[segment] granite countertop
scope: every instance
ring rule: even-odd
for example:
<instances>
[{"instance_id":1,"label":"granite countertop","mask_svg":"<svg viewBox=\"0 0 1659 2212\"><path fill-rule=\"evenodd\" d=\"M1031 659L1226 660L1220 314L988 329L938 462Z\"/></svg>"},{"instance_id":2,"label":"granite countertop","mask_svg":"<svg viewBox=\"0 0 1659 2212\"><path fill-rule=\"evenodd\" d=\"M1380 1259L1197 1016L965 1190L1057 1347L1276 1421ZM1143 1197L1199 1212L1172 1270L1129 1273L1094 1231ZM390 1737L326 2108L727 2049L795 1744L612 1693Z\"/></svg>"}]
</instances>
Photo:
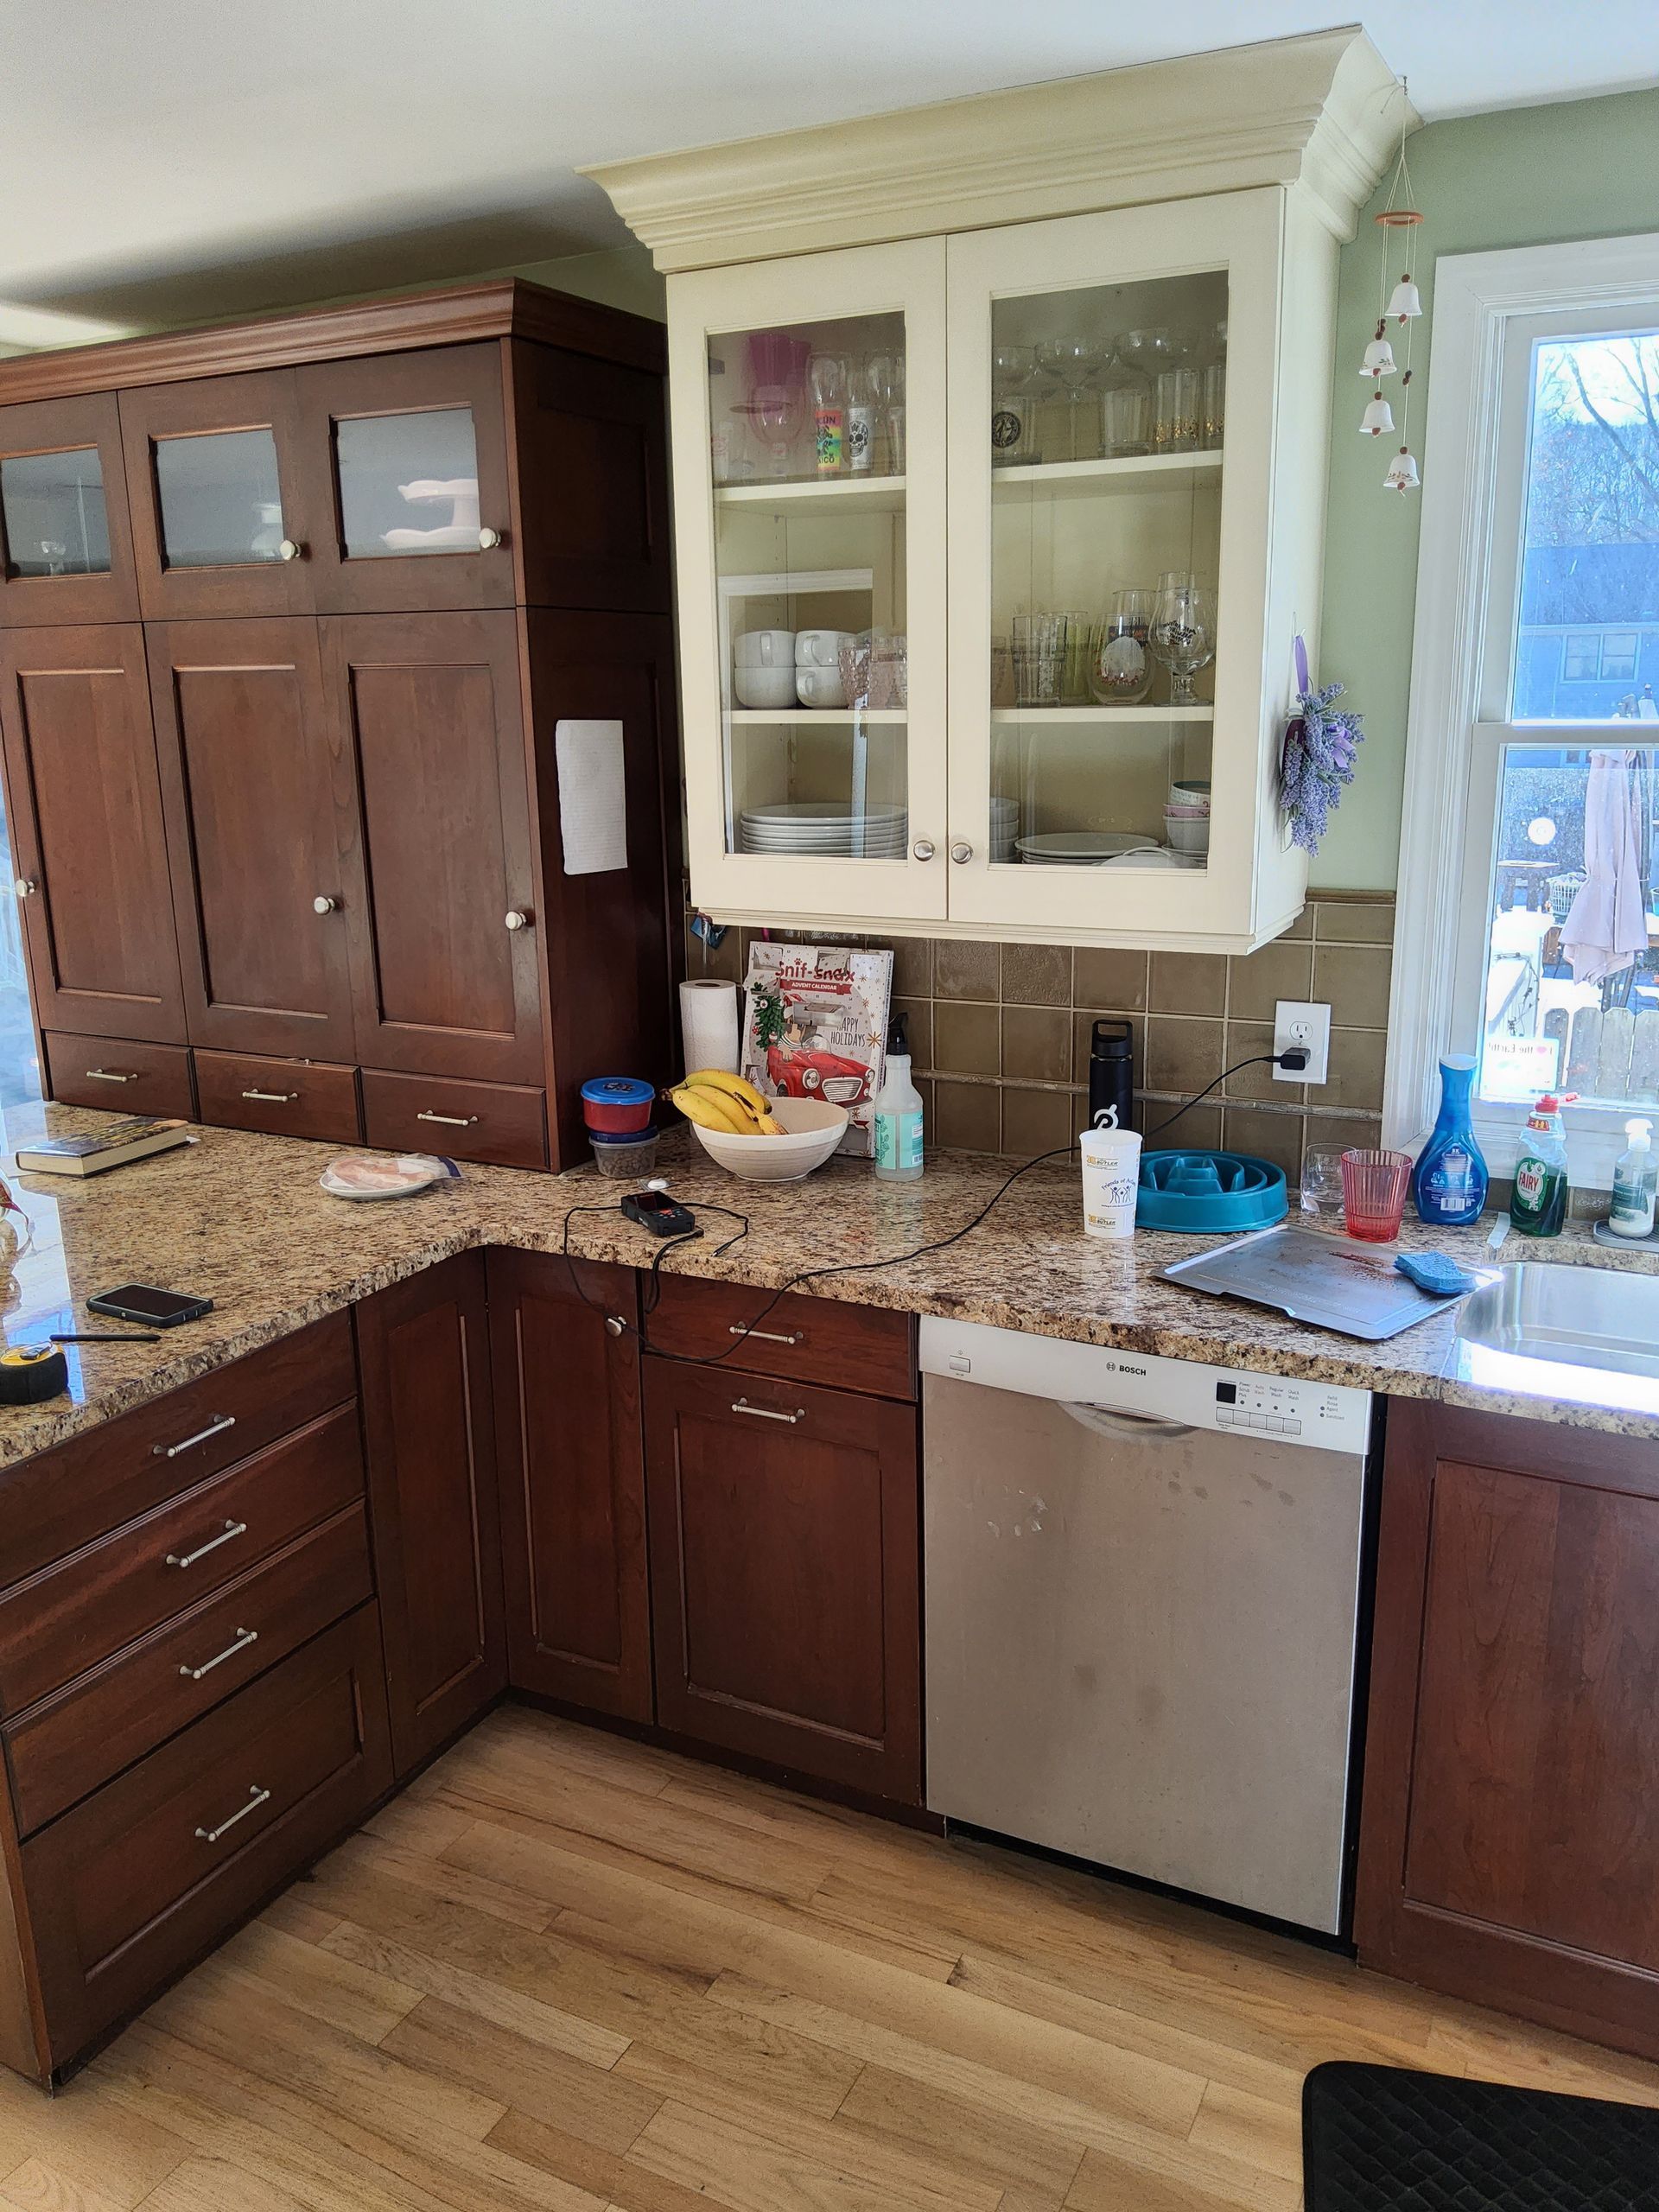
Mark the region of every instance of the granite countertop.
<instances>
[{"instance_id":1,"label":"granite countertop","mask_svg":"<svg viewBox=\"0 0 1659 2212\"><path fill-rule=\"evenodd\" d=\"M205 1128L195 1145L88 1179L18 1177L11 1187L29 1221L28 1242L0 1295L6 1341L38 1344L52 1328L119 1326L85 1313L85 1298L133 1280L213 1297L215 1311L149 1345L69 1347L71 1395L37 1407L0 1408L0 1465L12 1463L466 1248L498 1244L574 1255L646 1266L662 1249L656 1237L625 1220L615 1205L622 1188L585 1170L560 1178L480 1166L406 1200L359 1204L329 1198L316 1179L339 1147ZM1553 1374L1548 1395L1529 1388L1505 1356L1459 1344L1451 1311L1377 1344L1363 1344L1160 1281L1160 1269L1213 1241L1147 1232L1121 1246L1084 1236L1077 1173L1062 1162L1033 1169L960 1243L910 1262L887 1259L962 1228L1007 1178L1007 1163L968 1153L933 1154L919 1183L880 1184L862 1161L836 1160L803 1184L738 1184L677 1136L664 1155L676 1195L704 1211L702 1240L668 1254L667 1269L776 1288L803 1270L880 1261L803 1286L818 1295L1503 1411L1659 1439L1659 1386L1609 1376L1590 1378L1577 1402ZM1542 1247L1511 1239L1502 1255L1659 1273L1659 1249L1609 1253L1579 1224ZM1409 1224L1405 1243L1449 1250L1472 1267L1491 1265L1485 1229L1430 1232ZM102 1126L108 1116L49 1107L48 1128L65 1134ZM716 1206L747 1216L748 1234L722 1251L741 1224Z\"/></svg>"}]
</instances>

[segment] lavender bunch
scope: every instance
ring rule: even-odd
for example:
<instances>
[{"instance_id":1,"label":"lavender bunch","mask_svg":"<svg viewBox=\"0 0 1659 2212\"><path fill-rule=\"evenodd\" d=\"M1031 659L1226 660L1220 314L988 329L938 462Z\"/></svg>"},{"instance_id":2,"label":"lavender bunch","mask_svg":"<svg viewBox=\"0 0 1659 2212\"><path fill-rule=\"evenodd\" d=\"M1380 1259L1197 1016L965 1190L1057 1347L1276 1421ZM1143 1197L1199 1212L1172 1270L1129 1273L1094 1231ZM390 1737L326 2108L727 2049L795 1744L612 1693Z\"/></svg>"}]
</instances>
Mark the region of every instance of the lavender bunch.
<instances>
[{"instance_id":1,"label":"lavender bunch","mask_svg":"<svg viewBox=\"0 0 1659 2212\"><path fill-rule=\"evenodd\" d=\"M1332 710L1345 687L1338 682L1316 690L1303 690L1298 696L1299 712L1287 725L1281 770L1285 807L1291 819L1294 842L1312 855L1316 851L1339 800L1341 789L1353 779L1357 747L1363 736L1360 714L1348 709Z\"/></svg>"}]
</instances>

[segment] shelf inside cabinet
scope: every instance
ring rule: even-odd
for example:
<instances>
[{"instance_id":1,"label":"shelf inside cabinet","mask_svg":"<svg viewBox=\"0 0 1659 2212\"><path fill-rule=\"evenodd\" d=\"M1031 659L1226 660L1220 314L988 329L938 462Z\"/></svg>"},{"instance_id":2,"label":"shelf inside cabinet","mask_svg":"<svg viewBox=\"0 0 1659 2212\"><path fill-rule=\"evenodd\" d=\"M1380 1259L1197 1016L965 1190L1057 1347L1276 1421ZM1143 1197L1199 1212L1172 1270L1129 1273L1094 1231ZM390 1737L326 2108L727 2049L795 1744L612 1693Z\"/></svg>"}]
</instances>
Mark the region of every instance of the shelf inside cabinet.
<instances>
[{"instance_id":1,"label":"shelf inside cabinet","mask_svg":"<svg viewBox=\"0 0 1659 2212\"><path fill-rule=\"evenodd\" d=\"M990 719L995 725L1040 723L1056 725L1116 724L1131 725L1154 725L1213 722L1214 708L1211 702L1200 702L1187 706L1156 705L1131 707L1104 705L1055 707L1031 706L993 709Z\"/></svg>"},{"instance_id":2,"label":"shelf inside cabinet","mask_svg":"<svg viewBox=\"0 0 1659 2212\"><path fill-rule=\"evenodd\" d=\"M870 710L795 708L774 710L734 708L726 709L727 719L734 724L752 725L807 723L825 726L862 724L872 725L903 725L908 718L905 709Z\"/></svg>"},{"instance_id":3,"label":"shelf inside cabinet","mask_svg":"<svg viewBox=\"0 0 1659 2212\"><path fill-rule=\"evenodd\" d=\"M1090 498L1132 493L1150 489L1168 490L1208 486L1219 480L1224 456L1220 449L1194 452L1015 466L992 469L993 497L1000 502L1019 495L1054 499Z\"/></svg>"},{"instance_id":4,"label":"shelf inside cabinet","mask_svg":"<svg viewBox=\"0 0 1659 2212\"><path fill-rule=\"evenodd\" d=\"M899 512L905 505L906 484L906 477L845 477L794 481L766 480L721 485L715 489L717 505L755 508L777 514Z\"/></svg>"}]
</instances>

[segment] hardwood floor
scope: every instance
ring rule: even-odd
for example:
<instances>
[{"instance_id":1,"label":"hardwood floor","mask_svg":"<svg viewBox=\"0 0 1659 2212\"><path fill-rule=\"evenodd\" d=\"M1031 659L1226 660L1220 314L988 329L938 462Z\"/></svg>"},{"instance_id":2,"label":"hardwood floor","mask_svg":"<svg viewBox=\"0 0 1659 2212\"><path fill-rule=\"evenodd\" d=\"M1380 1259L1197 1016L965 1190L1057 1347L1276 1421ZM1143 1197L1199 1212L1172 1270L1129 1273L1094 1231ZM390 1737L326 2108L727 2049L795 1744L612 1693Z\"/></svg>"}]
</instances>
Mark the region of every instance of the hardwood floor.
<instances>
[{"instance_id":1,"label":"hardwood floor","mask_svg":"<svg viewBox=\"0 0 1659 2212\"><path fill-rule=\"evenodd\" d=\"M509 1707L491 1717L371 1824L147 2012L52 2102L9 2079L0 2088L0 2208L13 2212L1293 2212L1300 2198L1299 2091L1305 2069L1324 2057L1372 2058L1659 2104L1659 2069L1432 1998L1297 1944L1006 1853L929 1839L527 1711Z\"/></svg>"}]
</instances>

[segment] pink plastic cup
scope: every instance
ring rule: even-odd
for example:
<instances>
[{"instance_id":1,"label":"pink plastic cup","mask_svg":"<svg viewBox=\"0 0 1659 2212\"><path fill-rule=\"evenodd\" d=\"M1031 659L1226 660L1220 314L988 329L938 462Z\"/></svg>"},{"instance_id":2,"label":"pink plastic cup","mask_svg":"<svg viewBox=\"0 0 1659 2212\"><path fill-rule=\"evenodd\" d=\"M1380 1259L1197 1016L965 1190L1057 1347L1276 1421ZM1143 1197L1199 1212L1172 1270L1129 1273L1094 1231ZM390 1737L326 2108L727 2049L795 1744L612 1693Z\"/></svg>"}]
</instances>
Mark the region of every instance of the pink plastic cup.
<instances>
[{"instance_id":1,"label":"pink plastic cup","mask_svg":"<svg viewBox=\"0 0 1659 2212\"><path fill-rule=\"evenodd\" d=\"M1389 1242L1399 1235L1413 1165L1411 1154L1386 1149L1351 1148L1342 1154L1341 1165L1346 1226L1349 1236L1363 1241Z\"/></svg>"}]
</instances>

